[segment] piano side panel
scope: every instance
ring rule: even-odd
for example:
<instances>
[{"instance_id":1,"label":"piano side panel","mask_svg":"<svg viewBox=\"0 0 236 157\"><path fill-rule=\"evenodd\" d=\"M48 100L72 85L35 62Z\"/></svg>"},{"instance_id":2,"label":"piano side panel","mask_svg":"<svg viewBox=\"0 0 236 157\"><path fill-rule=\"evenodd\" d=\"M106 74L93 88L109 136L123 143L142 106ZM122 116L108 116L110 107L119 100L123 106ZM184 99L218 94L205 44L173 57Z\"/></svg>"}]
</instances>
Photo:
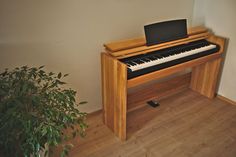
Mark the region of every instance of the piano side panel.
<instances>
[{"instance_id":1,"label":"piano side panel","mask_svg":"<svg viewBox=\"0 0 236 157\"><path fill-rule=\"evenodd\" d=\"M190 87L193 90L209 98L213 98L215 96L217 83L218 81L218 74L220 69L221 59L222 58L217 58L219 59L214 60L193 68L192 71L192 77Z\"/></svg>"},{"instance_id":2,"label":"piano side panel","mask_svg":"<svg viewBox=\"0 0 236 157\"><path fill-rule=\"evenodd\" d=\"M104 123L108 126L113 130L114 127L113 118L107 118L114 114L114 111L112 107L111 106L115 103L110 99L113 95L113 93L108 91L113 91L113 86L111 81L110 80L114 79L110 77L114 76L112 75L108 75L108 73L112 73L112 72L108 65L112 64L112 60L107 57L106 54L102 53L101 55L101 59L102 79L102 94L103 112L103 117ZM109 106L108 104L113 104Z\"/></svg>"},{"instance_id":3,"label":"piano side panel","mask_svg":"<svg viewBox=\"0 0 236 157\"><path fill-rule=\"evenodd\" d=\"M127 70L126 65L122 64L119 62L117 62L117 91L115 99L116 103L116 104L114 112L115 112L115 127L116 133L121 140L125 140L126 138L126 125L127 107Z\"/></svg>"},{"instance_id":4,"label":"piano side panel","mask_svg":"<svg viewBox=\"0 0 236 157\"><path fill-rule=\"evenodd\" d=\"M216 89L218 81L218 77L220 69L222 58L222 57L216 59L205 63L198 66L192 68L192 72L190 88L195 91L209 98L213 98L214 97L216 93ZM208 38L208 41L215 43L219 45L220 45L220 49L218 53L219 54L220 54L224 53L225 39L221 37L218 37L213 35Z\"/></svg>"},{"instance_id":5,"label":"piano side panel","mask_svg":"<svg viewBox=\"0 0 236 157\"><path fill-rule=\"evenodd\" d=\"M101 53L102 79L102 88L103 110L103 114L104 122L121 140L125 140L126 138L126 118L127 104L126 106L127 100L127 70L126 65L120 62L114 58L105 53Z\"/></svg>"}]
</instances>

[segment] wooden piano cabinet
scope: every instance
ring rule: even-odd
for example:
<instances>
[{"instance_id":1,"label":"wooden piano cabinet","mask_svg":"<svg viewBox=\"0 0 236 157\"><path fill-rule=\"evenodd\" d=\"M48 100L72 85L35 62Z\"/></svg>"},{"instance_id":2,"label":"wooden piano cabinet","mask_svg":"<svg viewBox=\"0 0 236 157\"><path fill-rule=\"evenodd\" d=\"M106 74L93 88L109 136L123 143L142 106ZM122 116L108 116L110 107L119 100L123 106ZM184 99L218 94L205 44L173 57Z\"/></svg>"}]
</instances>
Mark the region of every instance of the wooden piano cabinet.
<instances>
[{"instance_id":1,"label":"wooden piano cabinet","mask_svg":"<svg viewBox=\"0 0 236 157\"><path fill-rule=\"evenodd\" d=\"M192 75L190 87L193 90L209 98L214 98L216 93L216 89L218 81L218 77L220 69L222 58L222 56L213 60L209 60L209 61L196 67L192 68ZM225 41L223 38L215 36L210 36L208 40L221 46L220 50L216 53L223 55L222 54L224 51L224 45Z\"/></svg>"},{"instance_id":2,"label":"wooden piano cabinet","mask_svg":"<svg viewBox=\"0 0 236 157\"><path fill-rule=\"evenodd\" d=\"M160 99L168 97L170 95L185 89L189 88L209 98L214 98L216 90L219 72L222 58L222 54L224 51L224 38L219 37L209 33L206 28L197 27L196 29L192 28L189 32L190 32L188 39L168 42L159 46L153 46L149 47L145 46L143 38L124 41L115 43L105 44L106 52L101 53L102 88L103 118L104 122L114 133L117 137L123 141L127 139L128 126L127 121L127 115L144 105L146 101L156 98ZM196 59L144 75L128 80L127 77L127 66L123 63L119 61L119 59L139 54L151 52L153 50L169 47L199 39L199 40L204 38L221 46L219 51L213 54ZM187 69L192 69L190 73L179 76L148 86L142 89L129 94L129 90L138 87L155 80L168 77L169 76L186 70Z\"/></svg>"},{"instance_id":3,"label":"wooden piano cabinet","mask_svg":"<svg viewBox=\"0 0 236 157\"><path fill-rule=\"evenodd\" d=\"M106 53L102 53L101 57L102 71L102 86L103 108L103 114L104 122L121 140L125 140L126 138L126 119L127 105L126 107L127 99L127 69L126 65L120 62Z\"/></svg>"},{"instance_id":4,"label":"wooden piano cabinet","mask_svg":"<svg viewBox=\"0 0 236 157\"><path fill-rule=\"evenodd\" d=\"M215 94L218 77L219 70L221 62L221 58L214 60L198 66L193 68L192 71L192 75L190 87L193 90L209 98L214 98Z\"/></svg>"}]
</instances>

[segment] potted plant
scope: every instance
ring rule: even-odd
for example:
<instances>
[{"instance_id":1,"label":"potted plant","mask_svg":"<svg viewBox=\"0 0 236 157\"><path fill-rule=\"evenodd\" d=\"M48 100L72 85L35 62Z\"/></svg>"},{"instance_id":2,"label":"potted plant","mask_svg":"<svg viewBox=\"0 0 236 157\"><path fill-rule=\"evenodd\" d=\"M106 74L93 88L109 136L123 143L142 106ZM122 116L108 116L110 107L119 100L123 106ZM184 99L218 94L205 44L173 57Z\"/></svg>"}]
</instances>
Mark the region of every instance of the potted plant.
<instances>
[{"instance_id":1,"label":"potted plant","mask_svg":"<svg viewBox=\"0 0 236 157\"><path fill-rule=\"evenodd\" d=\"M40 151L45 149L46 145L50 146L57 146L65 140L76 137L77 135L84 136L86 127L85 119L86 113L79 111L75 102L76 91L69 89L63 88L64 82L61 80L69 74L62 75L62 73L55 74L51 72L46 73L43 66L38 68L23 66L23 67L15 69L11 71L6 70L0 74L0 150L5 156L9 157L20 156L29 157L31 156L36 157L40 157ZM67 156L69 150L72 145L70 144L63 145L63 149L60 156ZM46 156L49 152L46 148L44 155ZM81 102L78 104L83 104L87 102ZM67 129L66 133L63 132Z\"/></svg>"}]
</instances>

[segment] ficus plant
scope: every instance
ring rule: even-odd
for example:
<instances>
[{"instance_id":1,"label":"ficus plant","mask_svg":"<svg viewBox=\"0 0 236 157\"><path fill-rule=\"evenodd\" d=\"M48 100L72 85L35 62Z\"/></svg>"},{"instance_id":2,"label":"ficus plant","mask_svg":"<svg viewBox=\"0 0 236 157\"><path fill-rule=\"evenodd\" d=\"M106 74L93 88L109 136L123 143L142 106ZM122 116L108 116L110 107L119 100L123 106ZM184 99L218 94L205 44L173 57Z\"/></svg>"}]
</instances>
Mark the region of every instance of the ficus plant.
<instances>
[{"instance_id":1,"label":"ficus plant","mask_svg":"<svg viewBox=\"0 0 236 157\"><path fill-rule=\"evenodd\" d=\"M78 136L84 136L87 126L85 122L86 113L79 111L77 105L87 103L85 102L81 102L77 104L75 99L76 95L76 91L64 87L65 82L62 81L68 74L63 75L62 73L45 72L44 66L38 67L40 68L23 66L24 67L16 68L10 71L7 69L0 74L0 152L2 152L4 156L9 157L21 156L28 157L39 157L41 151L45 149L45 144L50 148L45 150L44 156L47 156L51 147L62 145L63 148L61 152L61 156L67 156L69 151L72 146L69 142L63 142Z\"/></svg>"}]
</instances>

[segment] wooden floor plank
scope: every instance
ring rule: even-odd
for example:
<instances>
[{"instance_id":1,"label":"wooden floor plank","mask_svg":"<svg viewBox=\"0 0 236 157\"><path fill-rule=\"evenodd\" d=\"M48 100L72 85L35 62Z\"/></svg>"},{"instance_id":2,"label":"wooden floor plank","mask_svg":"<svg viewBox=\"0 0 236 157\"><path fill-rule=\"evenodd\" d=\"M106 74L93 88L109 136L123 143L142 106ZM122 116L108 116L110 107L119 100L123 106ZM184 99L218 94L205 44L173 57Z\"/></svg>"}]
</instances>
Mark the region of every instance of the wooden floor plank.
<instances>
[{"instance_id":1,"label":"wooden floor plank","mask_svg":"<svg viewBox=\"0 0 236 157\"><path fill-rule=\"evenodd\" d=\"M102 113L97 113L89 117L88 118L89 127L87 131L87 136L83 139L78 138L72 141L75 146L70 153L70 157L223 157L236 157L236 106L232 105L217 98L211 100L200 95L190 90L186 90L182 92L160 101L161 105L157 108L153 108L146 106L135 111L129 113L127 119L128 140L122 143L102 122ZM54 156L59 156L57 152Z\"/></svg>"}]
</instances>

